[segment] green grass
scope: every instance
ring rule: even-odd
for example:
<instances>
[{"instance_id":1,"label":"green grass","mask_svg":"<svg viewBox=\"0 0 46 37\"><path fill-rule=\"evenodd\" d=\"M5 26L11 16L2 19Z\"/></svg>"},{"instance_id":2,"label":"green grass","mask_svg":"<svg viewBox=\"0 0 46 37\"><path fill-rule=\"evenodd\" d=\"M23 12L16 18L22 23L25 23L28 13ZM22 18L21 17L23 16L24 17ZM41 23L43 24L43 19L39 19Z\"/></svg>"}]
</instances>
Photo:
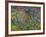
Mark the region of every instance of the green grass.
<instances>
[{"instance_id":1,"label":"green grass","mask_svg":"<svg viewBox=\"0 0 46 37\"><path fill-rule=\"evenodd\" d=\"M29 24L21 25L17 25L13 23L11 25L11 31L18 31L29 30L37 30L41 29L40 24L37 23L33 24Z\"/></svg>"}]
</instances>

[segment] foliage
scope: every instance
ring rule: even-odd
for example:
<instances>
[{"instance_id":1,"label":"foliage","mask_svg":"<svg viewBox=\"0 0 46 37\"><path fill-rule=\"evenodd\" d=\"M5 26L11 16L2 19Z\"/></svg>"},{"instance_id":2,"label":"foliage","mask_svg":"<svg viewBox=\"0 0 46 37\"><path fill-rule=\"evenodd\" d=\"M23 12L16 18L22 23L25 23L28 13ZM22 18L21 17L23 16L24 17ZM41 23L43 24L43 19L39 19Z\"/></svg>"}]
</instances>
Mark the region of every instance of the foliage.
<instances>
[{"instance_id":1,"label":"foliage","mask_svg":"<svg viewBox=\"0 0 46 37\"><path fill-rule=\"evenodd\" d=\"M27 30L37 30L41 29L40 24L40 16L38 16L40 13L41 12L36 10L35 12L35 7L10 7L12 8L11 11L12 9L11 13L12 11L11 16L11 30L14 31ZM36 9L38 9L37 6ZM34 9L34 10L33 11L33 9ZM36 15L36 13L37 13L37 14Z\"/></svg>"}]
</instances>

